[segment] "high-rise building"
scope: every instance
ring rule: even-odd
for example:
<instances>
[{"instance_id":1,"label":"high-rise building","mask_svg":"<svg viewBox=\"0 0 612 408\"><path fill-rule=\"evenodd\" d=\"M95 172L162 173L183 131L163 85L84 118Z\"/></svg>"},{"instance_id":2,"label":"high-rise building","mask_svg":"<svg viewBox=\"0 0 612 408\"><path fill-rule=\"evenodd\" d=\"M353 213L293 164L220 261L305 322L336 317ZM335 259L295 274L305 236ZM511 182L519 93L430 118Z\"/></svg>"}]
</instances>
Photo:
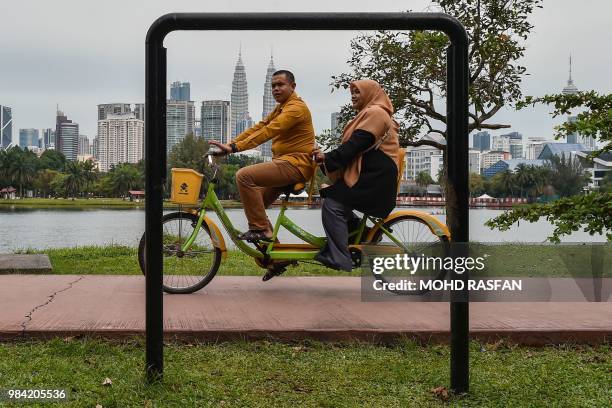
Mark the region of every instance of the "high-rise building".
<instances>
[{"instance_id":1,"label":"high-rise building","mask_svg":"<svg viewBox=\"0 0 612 408\"><path fill-rule=\"evenodd\" d=\"M476 150L470 149L469 152L469 172L471 173L480 174L481 170L481 154L480 150Z\"/></svg>"},{"instance_id":2,"label":"high-rise building","mask_svg":"<svg viewBox=\"0 0 612 408\"><path fill-rule=\"evenodd\" d=\"M510 140L508 136L504 135L494 135L493 137L492 135L491 146L491 150L496 151L500 151L509 152L510 150Z\"/></svg>"},{"instance_id":3,"label":"high-rise building","mask_svg":"<svg viewBox=\"0 0 612 408\"><path fill-rule=\"evenodd\" d=\"M39 147L39 130L32 128L28 128L26 129L19 129L19 146L23 149L34 146Z\"/></svg>"},{"instance_id":4,"label":"high-rise building","mask_svg":"<svg viewBox=\"0 0 612 408\"><path fill-rule=\"evenodd\" d=\"M587 136L575 133L571 133L573 134L568 134L566 141L569 144L582 144L587 150L592 151L596 149L596 139L590 136ZM575 84L572 78L572 58L570 53L569 60L569 75L568 80L566 86L562 89L562 94L567 95L571 95L579 93L579 90ZM574 115L568 115L568 122L576 122L576 116Z\"/></svg>"},{"instance_id":5,"label":"high-rise building","mask_svg":"<svg viewBox=\"0 0 612 408\"><path fill-rule=\"evenodd\" d=\"M70 121L64 113L58 110L56 117L56 150L60 151L65 156L67 160L76 161L78 154L79 124Z\"/></svg>"},{"instance_id":6,"label":"high-rise building","mask_svg":"<svg viewBox=\"0 0 612 408\"><path fill-rule=\"evenodd\" d=\"M90 145L89 138L85 135L79 135L78 150L78 155L89 155L90 153Z\"/></svg>"},{"instance_id":7,"label":"high-rise building","mask_svg":"<svg viewBox=\"0 0 612 408\"><path fill-rule=\"evenodd\" d=\"M107 118L109 114L117 115L121 115L131 113L131 109L130 104L122 103L112 103L108 104L98 104L98 120L103 120Z\"/></svg>"},{"instance_id":8,"label":"high-rise building","mask_svg":"<svg viewBox=\"0 0 612 408\"><path fill-rule=\"evenodd\" d=\"M506 134L501 135L504 137L506 137L511 140L522 140L522 134L516 131L515 132L511 132Z\"/></svg>"},{"instance_id":9,"label":"high-rise building","mask_svg":"<svg viewBox=\"0 0 612 408\"><path fill-rule=\"evenodd\" d=\"M491 166L501 160L510 160L510 153L506 151L489 151L481 154L481 170L484 175L484 171Z\"/></svg>"},{"instance_id":10,"label":"high-rise building","mask_svg":"<svg viewBox=\"0 0 612 408\"><path fill-rule=\"evenodd\" d=\"M194 135L201 138L202 137L201 118L196 117L194 123Z\"/></svg>"},{"instance_id":11,"label":"high-rise building","mask_svg":"<svg viewBox=\"0 0 612 408\"><path fill-rule=\"evenodd\" d=\"M273 57L271 54L271 58L267 70L266 77L264 85L263 104L262 116L262 120L266 118L274 109L276 105L276 101L273 97L272 92L271 81L273 74L276 70L274 64ZM272 141L270 140L261 145L261 153L264 161L270 161L272 158Z\"/></svg>"},{"instance_id":12,"label":"high-rise building","mask_svg":"<svg viewBox=\"0 0 612 408\"><path fill-rule=\"evenodd\" d=\"M96 151L95 157L99 160L99 167L101 172L107 172L111 167L120 163L135 163L144 158L144 122L136 118L133 113L118 115L108 115L106 119L98 121L98 135L94 144Z\"/></svg>"},{"instance_id":13,"label":"high-rise building","mask_svg":"<svg viewBox=\"0 0 612 408\"><path fill-rule=\"evenodd\" d=\"M96 135L92 141L91 145L90 146L90 155L94 157L95 159L99 160L98 151L98 136Z\"/></svg>"},{"instance_id":14,"label":"high-rise building","mask_svg":"<svg viewBox=\"0 0 612 408\"><path fill-rule=\"evenodd\" d=\"M404 179L409 180L415 180L417 175L421 172L425 171L436 181L439 172L443 165L443 155L441 150L431 146L423 145L424 146L410 147L406 148L405 162Z\"/></svg>"},{"instance_id":15,"label":"high-rise building","mask_svg":"<svg viewBox=\"0 0 612 408\"><path fill-rule=\"evenodd\" d=\"M512 159L524 159L523 139L522 134L516 131L507 134L501 135L501 137L507 139L507 144L508 152L510 152ZM506 147L505 143L503 147ZM502 148L497 150L503 150Z\"/></svg>"},{"instance_id":16,"label":"high-rise building","mask_svg":"<svg viewBox=\"0 0 612 408\"><path fill-rule=\"evenodd\" d=\"M530 160L534 160L538 158L543 148L545 143L549 141L545 138L541 137L529 137L526 144L525 153L525 159Z\"/></svg>"},{"instance_id":17,"label":"high-rise building","mask_svg":"<svg viewBox=\"0 0 612 408\"><path fill-rule=\"evenodd\" d=\"M55 130L50 128L46 128L48 129L41 129L41 148L46 149L44 150L51 149L55 149Z\"/></svg>"},{"instance_id":18,"label":"high-rise building","mask_svg":"<svg viewBox=\"0 0 612 408\"><path fill-rule=\"evenodd\" d=\"M206 140L216 140L222 143L230 143L230 102L221 100L209 100L207 101L203 101L201 107L201 125L202 137Z\"/></svg>"},{"instance_id":19,"label":"high-rise building","mask_svg":"<svg viewBox=\"0 0 612 408\"><path fill-rule=\"evenodd\" d=\"M232 139L241 133L241 128L243 132L248 127L244 127L252 122L248 108L248 94L246 72L242 60L240 51L236 65L232 82L231 103L231 137Z\"/></svg>"},{"instance_id":20,"label":"high-rise building","mask_svg":"<svg viewBox=\"0 0 612 408\"><path fill-rule=\"evenodd\" d=\"M195 112L194 101L177 101L169 100L167 103L166 118L167 140L167 151L170 152L174 146L182 141L187 134L194 134Z\"/></svg>"},{"instance_id":21,"label":"high-rise building","mask_svg":"<svg viewBox=\"0 0 612 408\"><path fill-rule=\"evenodd\" d=\"M145 104L143 103L136 103L134 107L134 109L133 113L134 113L136 118L140 120L145 121Z\"/></svg>"},{"instance_id":22,"label":"high-rise building","mask_svg":"<svg viewBox=\"0 0 612 408\"><path fill-rule=\"evenodd\" d=\"M191 101L190 94L190 82L184 82L176 81L171 84L170 89L170 100L177 101Z\"/></svg>"},{"instance_id":23,"label":"high-rise building","mask_svg":"<svg viewBox=\"0 0 612 408\"><path fill-rule=\"evenodd\" d=\"M0 105L0 147L5 148L12 144L12 110L9 106Z\"/></svg>"},{"instance_id":24,"label":"high-rise building","mask_svg":"<svg viewBox=\"0 0 612 408\"><path fill-rule=\"evenodd\" d=\"M566 142L566 143L573 144L580 143L579 141L578 134L574 132L567 135ZM571 123L576 122L577 118L578 117L574 116L571 115L567 117L567 121Z\"/></svg>"},{"instance_id":25,"label":"high-rise building","mask_svg":"<svg viewBox=\"0 0 612 408\"><path fill-rule=\"evenodd\" d=\"M483 151L491 150L491 135L486 131L482 131L474 134L473 137L473 149L478 150L482 152Z\"/></svg>"}]
</instances>

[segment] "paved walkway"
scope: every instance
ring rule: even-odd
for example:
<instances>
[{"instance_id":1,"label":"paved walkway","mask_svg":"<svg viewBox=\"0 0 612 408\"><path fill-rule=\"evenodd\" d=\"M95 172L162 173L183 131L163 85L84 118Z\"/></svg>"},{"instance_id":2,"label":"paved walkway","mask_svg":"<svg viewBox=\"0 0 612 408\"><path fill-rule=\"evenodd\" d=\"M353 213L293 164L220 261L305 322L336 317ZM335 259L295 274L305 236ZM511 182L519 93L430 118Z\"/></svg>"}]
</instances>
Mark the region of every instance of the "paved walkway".
<instances>
[{"instance_id":1,"label":"paved walkway","mask_svg":"<svg viewBox=\"0 0 612 408\"><path fill-rule=\"evenodd\" d=\"M369 341L391 341L404 336L427 340L447 342L449 337L449 303L381 302L361 302L360 279L349 277L280 277L264 283L257 277L217 277L204 289L191 295L164 295L165 308L164 321L166 336L183 340L212 340L273 338L283 340L312 339L330 341L355 339ZM113 338L144 334L144 278L140 276L60 275L0 275L0 339L9 339L87 334ZM566 303L517 303L471 303L470 323L472 337L490 341L501 338L524 344L544 344L566 342L589 343L609 342L612 335L612 303Z\"/></svg>"}]
</instances>

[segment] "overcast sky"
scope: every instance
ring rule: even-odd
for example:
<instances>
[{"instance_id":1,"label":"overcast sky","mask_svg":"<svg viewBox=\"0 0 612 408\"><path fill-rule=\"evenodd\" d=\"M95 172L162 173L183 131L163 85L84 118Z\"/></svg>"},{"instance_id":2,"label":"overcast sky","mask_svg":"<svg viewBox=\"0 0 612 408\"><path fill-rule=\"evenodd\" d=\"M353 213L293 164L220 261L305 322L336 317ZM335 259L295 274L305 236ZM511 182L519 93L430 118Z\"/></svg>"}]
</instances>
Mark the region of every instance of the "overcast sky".
<instances>
[{"instance_id":1,"label":"overcast sky","mask_svg":"<svg viewBox=\"0 0 612 408\"><path fill-rule=\"evenodd\" d=\"M18 128L54 128L56 104L74 121L80 124L81 133L93 138L96 134L97 104L117 102L134 103L144 101L144 42L147 29L156 18L165 13L174 12L391 11L425 11L429 0L346 0L297 2L264 0L206 1L132 1L32 0L10 1L0 0L0 104L13 108L13 140L18 143ZM316 131L330 127L330 113L350 99L345 91L331 93L330 76L348 71L349 42L358 32L234 32L182 32L169 35L165 44L168 49L168 83L178 80L191 82L191 99L196 101L198 117L200 101L207 99L230 99L232 77L240 43L248 80L250 113L255 121L261 118L263 88L271 47L277 68L291 69L296 75L299 93L312 110ZM523 82L524 94L531 95L559 92L566 83L568 75L568 56L571 51L574 60L573 75L577 87L582 90L592 89L608 93L612 90L612 55L609 51L609 20L612 4L609 0L545 0L544 9L535 11L531 20L536 27L528 41L524 63L530 74ZM500 112L494 120L510 124L525 136L550 136L555 122L547 115L548 109L542 107L518 112L508 109Z\"/></svg>"}]
</instances>

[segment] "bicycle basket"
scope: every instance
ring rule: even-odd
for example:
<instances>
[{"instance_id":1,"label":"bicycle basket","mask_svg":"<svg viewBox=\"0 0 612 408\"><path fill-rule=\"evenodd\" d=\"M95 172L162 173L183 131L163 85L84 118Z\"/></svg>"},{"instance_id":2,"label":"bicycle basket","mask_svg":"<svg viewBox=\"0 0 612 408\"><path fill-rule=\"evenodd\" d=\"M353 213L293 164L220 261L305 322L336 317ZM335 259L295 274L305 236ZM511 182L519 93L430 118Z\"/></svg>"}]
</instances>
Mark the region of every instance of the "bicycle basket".
<instances>
[{"instance_id":1,"label":"bicycle basket","mask_svg":"<svg viewBox=\"0 0 612 408\"><path fill-rule=\"evenodd\" d=\"M188 168L171 168L172 179L171 202L179 204L196 204L198 200L202 181L204 175Z\"/></svg>"}]
</instances>

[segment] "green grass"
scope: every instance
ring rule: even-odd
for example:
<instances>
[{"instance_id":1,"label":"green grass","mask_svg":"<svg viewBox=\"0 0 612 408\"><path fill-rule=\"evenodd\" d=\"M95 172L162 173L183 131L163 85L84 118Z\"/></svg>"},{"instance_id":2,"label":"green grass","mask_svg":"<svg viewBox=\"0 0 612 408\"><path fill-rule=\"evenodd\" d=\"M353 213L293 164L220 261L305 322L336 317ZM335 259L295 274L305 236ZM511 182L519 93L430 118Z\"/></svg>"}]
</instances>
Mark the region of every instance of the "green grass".
<instances>
[{"instance_id":1,"label":"green grass","mask_svg":"<svg viewBox=\"0 0 612 408\"><path fill-rule=\"evenodd\" d=\"M25 199L11 200L0 199L0 209L4 207L37 208L91 208L95 207L110 208L144 208L145 203L142 199L140 202L125 200L118 198L100 198L84 199L80 198L74 199L67 199L59 198L55 199L39 198L23 198ZM241 208L242 204L236 200L220 200L224 208ZM164 208L171 209L179 207L168 201L164 201Z\"/></svg>"},{"instance_id":2,"label":"green grass","mask_svg":"<svg viewBox=\"0 0 612 408\"><path fill-rule=\"evenodd\" d=\"M137 259L137 249L123 246L107 246L105 247L87 247L56 249L50 249L42 251L26 251L30 253L45 253L49 255L53 268L53 274L93 274L118 275L141 274ZM263 275L264 270L256 265L253 259L238 251L230 251L227 257L222 263L218 273L220 275L244 276L253 275ZM307 264L301 264L296 267L290 267L284 275L291 276L330 276L334 275L345 276L360 276L360 271L356 270L350 274L327 269L319 265Z\"/></svg>"},{"instance_id":3,"label":"green grass","mask_svg":"<svg viewBox=\"0 0 612 408\"><path fill-rule=\"evenodd\" d=\"M529 348L471 343L471 389L469 395L453 396L446 402L431 390L448 384L449 347L442 345L421 346L409 341L390 346L359 344L325 344L315 343L281 344L268 342L207 344L168 344L165 348L165 377L161 384L147 385L143 377L144 345L141 339L121 343L88 339L55 339L48 342L0 343L0 388L68 389L68 403L42 404L38 406L85 407L165 407L233 406L240 407L427 407L450 406L499 407L607 407L612 400L610 384L611 354L610 346ZM112 385L101 385L106 378L111 378Z\"/></svg>"},{"instance_id":4,"label":"green grass","mask_svg":"<svg viewBox=\"0 0 612 408\"><path fill-rule=\"evenodd\" d=\"M487 276L505 276L536 277L545 276L566 277L591 276L592 248L584 245L567 246L516 244L506 245L478 246L473 256L486 256ZM107 274L111 275L140 274L138 265L136 248L120 246L107 246L105 247L86 247L29 251L28 252L45 253L49 255L55 274ZM228 251L227 259L223 260L218 274L239 276L262 275L264 270L259 268L251 258L236 250ZM296 267L289 267L284 275L289 276L360 276L361 270L355 270L350 274L327 269L318 265L301 263ZM612 245L607 245L600 248L602 257L601 262L603 266L612 264ZM611 277L610 268L603 267L603 277Z\"/></svg>"}]
</instances>

